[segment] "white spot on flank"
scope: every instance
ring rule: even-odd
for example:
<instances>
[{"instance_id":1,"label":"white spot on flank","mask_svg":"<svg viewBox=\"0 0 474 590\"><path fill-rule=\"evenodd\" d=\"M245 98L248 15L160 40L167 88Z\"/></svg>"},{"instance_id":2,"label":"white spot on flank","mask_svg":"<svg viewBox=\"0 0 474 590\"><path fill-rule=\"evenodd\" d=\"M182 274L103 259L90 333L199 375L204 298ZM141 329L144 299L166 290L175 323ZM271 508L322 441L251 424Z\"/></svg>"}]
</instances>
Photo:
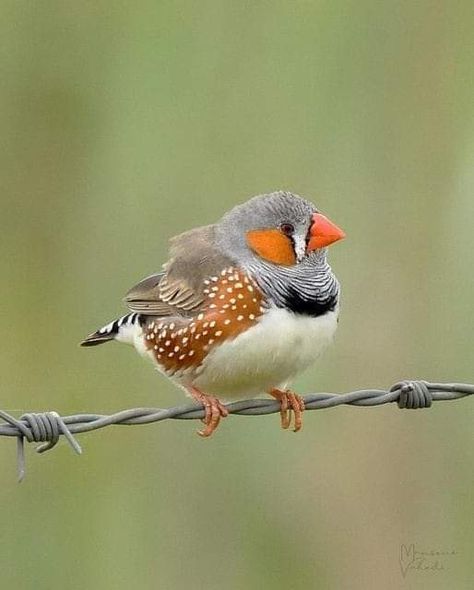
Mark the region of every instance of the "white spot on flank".
<instances>
[{"instance_id":1,"label":"white spot on flank","mask_svg":"<svg viewBox=\"0 0 474 590\"><path fill-rule=\"evenodd\" d=\"M254 320L255 319L255 315L253 314L249 314L249 318L250 320Z\"/></svg>"},{"instance_id":2,"label":"white spot on flank","mask_svg":"<svg viewBox=\"0 0 474 590\"><path fill-rule=\"evenodd\" d=\"M218 298L221 300L223 300L225 298L225 294L220 294Z\"/></svg>"},{"instance_id":3,"label":"white spot on flank","mask_svg":"<svg viewBox=\"0 0 474 590\"><path fill-rule=\"evenodd\" d=\"M189 338L188 337L184 337L182 340L182 344L184 345L188 342Z\"/></svg>"},{"instance_id":4,"label":"white spot on flank","mask_svg":"<svg viewBox=\"0 0 474 590\"><path fill-rule=\"evenodd\" d=\"M216 323L217 322L213 320L213 322L212 320L209 324L210 329L211 328L215 327Z\"/></svg>"},{"instance_id":5,"label":"white spot on flank","mask_svg":"<svg viewBox=\"0 0 474 590\"><path fill-rule=\"evenodd\" d=\"M186 354L182 354L180 355L179 355L178 359L181 360L183 360L185 358Z\"/></svg>"},{"instance_id":6,"label":"white spot on flank","mask_svg":"<svg viewBox=\"0 0 474 590\"><path fill-rule=\"evenodd\" d=\"M180 347L179 346L175 346L174 348L174 352L178 352L180 349Z\"/></svg>"},{"instance_id":7,"label":"white spot on flank","mask_svg":"<svg viewBox=\"0 0 474 590\"><path fill-rule=\"evenodd\" d=\"M165 342L165 346L167 347L170 346L171 342L170 340L166 340Z\"/></svg>"},{"instance_id":8,"label":"white spot on flank","mask_svg":"<svg viewBox=\"0 0 474 590\"><path fill-rule=\"evenodd\" d=\"M219 287L217 286L213 286L212 289L213 292L215 292L219 290Z\"/></svg>"},{"instance_id":9,"label":"white spot on flank","mask_svg":"<svg viewBox=\"0 0 474 590\"><path fill-rule=\"evenodd\" d=\"M208 344L209 346L214 343L214 338L213 340L212 338L208 340Z\"/></svg>"},{"instance_id":10,"label":"white spot on flank","mask_svg":"<svg viewBox=\"0 0 474 590\"><path fill-rule=\"evenodd\" d=\"M217 295L215 293L211 293L207 296L212 299L213 298Z\"/></svg>"},{"instance_id":11,"label":"white spot on flank","mask_svg":"<svg viewBox=\"0 0 474 590\"><path fill-rule=\"evenodd\" d=\"M253 287L250 285L247 286L248 291L253 292L254 288L253 290Z\"/></svg>"},{"instance_id":12,"label":"white spot on flank","mask_svg":"<svg viewBox=\"0 0 474 590\"><path fill-rule=\"evenodd\" d=\"M190 350L188 354L189 357L190 355L190 357L194 355L194 350Z\"/></svg>"},{"instance_id":13,"label":"white spot on flank","mask_svg":"<svg viewBox=\"0 0 474 590\"><path fill-rule=\"evenodd\" d=\"M235 288L238 289L243 288L243 284L241 282L237 282L236 284L235 282Z\"/></svg>"},{"instance_id":14,"label":"white spot on flank","mask_svg":"<svg viewBox=\"0 0 474 590\"><path fill-rule=\"evenodd\" d=\"M236 303L236 299L235 298L231 298L230 300L229 298L229 303L234 304Z\"/></svg>"},{"instance_id":15,"label":"white spot on flank","mask_svg":"<svg viewBox=\"0 0 474 590\"><path fill-rule=\"evenodd\" d=\"M219 331L216 331L214 335L216 336L214 337L218 337L222 335L222 331L221 330L217 330Z\"/></svg>"},{"instance_id":16,"label":"white spot on flank","mask_svg":"<svg viewBox=\"0 0 474 590\"><path fill-rule=\"evenodd\" d=\"M170 352L168 355L169 358L172 358L174 356L174 352Z\"/></svg>"},{"instance_id":17,"label":"white spot on flank","mask_svg":"<svg viewBox=\"0 0 474 590\"><path fill-rule=\"evenodd\" d=\"M169 324L169 329L172 330L175 328L175 324L173 322Z\"/></svg>"},{"instance_id":18,"label":"white spot on flank","mask_svg":"<svg viewBox=\"0 0 474 590\"><path fill-rule=\"evenodd\" d=\"M206 279L203 281L205 285L209 285L210 283L211 282L207 279Z\"/></svg>"},{"instance_id":19,"label":"white spot on flank","mask_svg":"<svg viewBox=\"0 0 474 590\"><path fill-rule=\"evenodd\" d=\"M217 307L217 305L213 303L211 304L210 304L209 308L212 309L218 308Z\"/></svg>"},{"instance_id":20,"label":"white spot on flank","mask_svg":"<svg viewBox=\"0 0 474 590\"><path fill-rule=\"evenodd\" d=\"M211 281L216 282L218 281L218 277L217 276L213 276L212 278L211 276Z\"/></svg>"},{"instance_id":21,"label":"white spot on flank","mask_svg":"<svg viewBox=\"0 0 474 590\"><path fill-rule=\"evenodd\" d=\"M238 315L237 317L237 321L242 321L244 318L244 316L242 315Z\"/></svg>"},{"instance_id":22,"label":"white spot on flank","mask_svg":"<svg viewBox=\"0 0 474 590\"><path fill-rule=\"evenodd\" d=\"M232 293L233 292L233 288L231 287L229 287L225 290L229 293Z\"/></svg>"},{"instance_id":23,"label":"white spot on flank","mask_svg":"<svg viewBox=\"0 0 474 590\"><path fill-rule=\"evenodd\" d=\"M225 319L224 322L225 325L229 325L231 322L231 320L229 319Z\"/></svg>"},{"instance_id":24,"label":"white spot on flank","mask_svg":"<svg viewBox=\"0 0 474 590\"><path fill-rule=\"evenodd\" d=\"M203 313L199 313L197 317L197 320L200 321L204 318L204 314Z\"/></svg>"}]
</instances>

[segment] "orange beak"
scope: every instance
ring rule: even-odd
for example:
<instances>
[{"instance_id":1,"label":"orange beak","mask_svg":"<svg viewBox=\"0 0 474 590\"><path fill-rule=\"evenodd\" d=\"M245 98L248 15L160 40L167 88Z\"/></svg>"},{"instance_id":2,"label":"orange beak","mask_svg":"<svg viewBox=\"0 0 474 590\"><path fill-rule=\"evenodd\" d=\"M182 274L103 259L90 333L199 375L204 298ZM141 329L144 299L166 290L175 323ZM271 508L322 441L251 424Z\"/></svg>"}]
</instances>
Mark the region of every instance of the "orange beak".
<instances>
[{"instance_id":1,"label":"orange beak","mask_svg":"<svg viewBox=\"0 0 474 590\"><path fill-rule=\"evenodd\" d=\"M344 238L346 234L337 226L326 217L319 213L315 213L312 218L312 224L309 233L310 238L307 246L307 250L310 251L328 246L333 243Z\"/></svg>"}]
</instances>

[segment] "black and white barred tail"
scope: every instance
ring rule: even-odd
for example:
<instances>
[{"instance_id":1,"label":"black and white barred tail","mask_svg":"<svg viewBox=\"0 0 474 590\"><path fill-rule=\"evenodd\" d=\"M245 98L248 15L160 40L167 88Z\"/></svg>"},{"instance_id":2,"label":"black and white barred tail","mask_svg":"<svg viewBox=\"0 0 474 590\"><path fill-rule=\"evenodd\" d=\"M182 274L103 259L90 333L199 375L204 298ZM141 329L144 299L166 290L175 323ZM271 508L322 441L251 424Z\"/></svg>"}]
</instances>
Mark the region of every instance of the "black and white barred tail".
<instances>
[{"instance_id":1,"label":"black and white barred tail","mask_svg":"<svg viewBox=\"0 0 474 590\"><path fill-rule=\"evenodd\" d=\"M141 326L143 325L143 317L137 313L129 313L101 328L88 336L85 340L81 342L81 346L94 346L113 340L118 340L124 342L133 342L133 336L135 332L141 330Z\"/></svg>"}]
</instances>

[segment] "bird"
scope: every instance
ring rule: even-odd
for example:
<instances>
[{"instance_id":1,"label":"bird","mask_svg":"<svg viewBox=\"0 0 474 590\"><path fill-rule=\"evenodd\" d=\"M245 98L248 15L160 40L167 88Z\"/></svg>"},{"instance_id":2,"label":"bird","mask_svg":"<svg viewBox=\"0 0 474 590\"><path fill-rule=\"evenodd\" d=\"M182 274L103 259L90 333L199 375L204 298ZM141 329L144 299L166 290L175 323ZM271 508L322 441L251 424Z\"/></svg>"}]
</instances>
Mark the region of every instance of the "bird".
<instances>
[{"instance_id":1,"label":"bird","mask_svg":"<svg viewBox=\"0 0 474 590\"><path fill-rule=\"evenodd\" d=\"M340 300L340 285L327 260L328 246L344 238L346 234L307 199L291 192L281 190L255 196L231 209L216 223L191 229L170 239L169 260L163 264L161 271L146 277L129 290L124 299L128 313L97 330L81 342L81 346L93 346L113 341L132 344L141 355L150 359L157 369L181 388L204 408L203 428L197 434L209 438L229 413L224 402L268 394L279 401L281 427L288 430L293 423L295 433L301 429L304 399L287 388L289 382L314 362L333 339L338 323Z\"/></svg>"}]
</instances>

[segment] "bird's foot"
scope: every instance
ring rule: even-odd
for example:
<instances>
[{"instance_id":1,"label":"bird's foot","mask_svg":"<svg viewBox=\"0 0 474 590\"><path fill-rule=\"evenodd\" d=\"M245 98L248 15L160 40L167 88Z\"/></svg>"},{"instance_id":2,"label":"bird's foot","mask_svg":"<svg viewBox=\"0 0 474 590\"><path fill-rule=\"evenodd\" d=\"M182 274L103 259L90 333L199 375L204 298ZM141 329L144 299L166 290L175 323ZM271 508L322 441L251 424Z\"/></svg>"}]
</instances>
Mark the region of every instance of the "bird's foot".
<instances>
[{"instance_id":1,"label":"bird's foot","mask_svg":"<svg viewBox=\"0 0 474 590\"><path fill-rule=\"evenodd\" d=\"M202 404L205 411L205 415L202 421L205 425L204 429L198 431L198 434L203 437L208 437L212 435L218 426L222 417L227 417L229 413L226 407L215 397L204 393L194 387L190 387L189 392L195 400Z\"/></svg>"},{"instance_id":2,"label":"bird's foot","mask_svg":"<svg viewBox=\"0 0 474 590\"><path fill-rule=\"evenodd\" d=\"M284 391L277 389L272 389L269 393L280 402L281 406L280 410L281 422L281 427L284 429L289 429L291 422L291 410L294 414L294 432L298 432L302 427L302 414L305 409L305 405L303 397L288 390Z\"/></svg>"}]
</instances>

